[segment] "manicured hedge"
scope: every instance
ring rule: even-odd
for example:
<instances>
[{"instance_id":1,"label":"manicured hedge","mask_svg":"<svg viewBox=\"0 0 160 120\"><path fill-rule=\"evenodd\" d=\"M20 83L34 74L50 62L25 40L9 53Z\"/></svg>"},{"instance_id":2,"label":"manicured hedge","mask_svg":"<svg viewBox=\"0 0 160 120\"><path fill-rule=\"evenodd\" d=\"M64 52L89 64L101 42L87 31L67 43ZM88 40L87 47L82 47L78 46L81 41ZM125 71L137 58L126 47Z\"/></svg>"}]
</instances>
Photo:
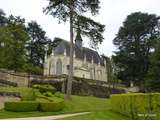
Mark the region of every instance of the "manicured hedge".
<instances>
[{"instance_id":1,"label":"manicured hedge","mask_svg":"<svg viewBox=\"0 0 160 120\"><path fill-rule=\"evenodd\" d=\"M50 101L43 101L45 100L41 101L21 101L9 102L5 102L5 110L9 111L18 112L25 112L36 111L51 112L55 112L60 110L63 109L64 105L64 101L63 99L59 99L58 97L58 99L54 101L52 99L52 102L50 99L52 98L48 98Z\"/></svg>"},{"instance_id":2,"label":"manicured hedge","mask_svg":"<svg viewBox=\"0 0 160 120\"><path fill-rule=\"evenodd\" d=\"M136 120L144 118L145 117L140 117L139 114L143 115L147 115L150 114L152 117L152 119L154 118L154 120L160 120L160 93L152 93L148 94L140 93L133 93L131 94L124 94L112 95L111 98L111 107L112 111L118 112L125 115L129 116L134 120ZM152 115L155 114L156 114L156 117L153 117Z\"/></svg>"},{"instance_id":3,"label":"manicured hedge","mask_svg":"<svg viewBox=\"0 0 160 120\"><path fill-rule=\"evenodd\" d=\"M53 94L56 92L56 88L51 85L48 84L44 85L40 85L37 84L32 86L34 89L38 89L41 93L44 93L49 92Z\"/></svg>"},{"instance_id":4,"label":"manicured hedge","mask_svg":"<svg viewBox=\"0 0 160 120\"><path fill-rule=\"evenodd\" d=\"M62 110L64 106L64 101L60 101L58 102L40 102L40 108L39 106L40 110L40 111L47 112L53 112Z\"/></svg>"},{"instance_id":5,"label":"manicured hedge","mask_svg":"<svg viewBox=\"0 0 160 120\"><path fill-rule=\"evenodd\" d=\"M34 101L36 97L35 94L36 93L32 90L34 89L28 88L22 88L20 89L19 87L19 90L22 102L23 101Z\"/></svg>"},{"instance_id":6,"label":"manicured hedge","mask_svg":"<svg viewBox=\"0 0 160 120\"><path fill-rule=\"evenodd\" d=\"M39 103L35 101L18 101L14 102L5 102L5 110L9 111L18 112L27 112L34 111L38 111Z\"/></svg>"}]
</instances>

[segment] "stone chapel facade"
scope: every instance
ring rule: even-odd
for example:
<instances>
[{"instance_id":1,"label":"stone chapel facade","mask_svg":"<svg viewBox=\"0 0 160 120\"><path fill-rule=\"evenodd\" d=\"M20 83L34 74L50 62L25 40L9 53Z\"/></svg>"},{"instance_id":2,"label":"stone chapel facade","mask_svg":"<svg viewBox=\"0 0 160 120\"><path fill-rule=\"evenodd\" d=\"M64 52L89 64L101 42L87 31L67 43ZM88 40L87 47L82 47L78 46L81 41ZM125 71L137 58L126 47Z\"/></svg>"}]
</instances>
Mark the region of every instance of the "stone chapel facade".
<instances>
[{"instance_id":1,"label":"stone chapel facade","mask_svg":"<svg viewBox=\"0 0 160 120\"><path fill-rule=\"evenodd\" d=\"M93 50L82 46L82 39L80 35L81 34L78 34L75 41L74 48L74 62L73 73L75 77L79 77L83 78L96 80L105 81L107 82L107 72L106 63L104 59L95 51ZM69 71L69 62L70 46L69 42L68 42L64 40L60 40L56 47L54 47L54 48L51 55L45 57L44 71L44 75L47 76L56 75L60 75L64 74L68 75Z\"/></svg>"}]
</instances>

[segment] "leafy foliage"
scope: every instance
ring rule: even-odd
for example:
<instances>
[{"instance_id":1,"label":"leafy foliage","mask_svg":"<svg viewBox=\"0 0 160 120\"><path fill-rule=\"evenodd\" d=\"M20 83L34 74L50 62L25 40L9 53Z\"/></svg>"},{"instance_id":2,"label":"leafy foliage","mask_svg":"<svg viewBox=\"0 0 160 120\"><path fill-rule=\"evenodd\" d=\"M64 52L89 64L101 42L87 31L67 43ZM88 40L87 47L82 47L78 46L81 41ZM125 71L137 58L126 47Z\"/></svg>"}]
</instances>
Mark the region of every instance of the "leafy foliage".
<instances>
[{"instance_id":1,"label":"leafy foliage","mask_svg":"<svg viewBox=\"0 0 160 120\"><path fill-rule=\"evenodd\" d=\"M147 89L148 91L152 91L156 92L154 91L160 92L160 73L159 75L160 67L160 61L159 63L160 59L160 42L158 38L155 44L155 49L151 56L150 57L151 62L150 67L148 73L146 77L147 81L146 80Z\"/></svg>"},{"instance_id":2,"label":"leafy foliage","mask_svg":"<svg viewBox=\"0 0 160 120\"><path fill-rule=\"evenodd\" d=\"M59 22L64 21L62 22L66 22L70 17L70 6L72 3L73 9L73 28L74 28L76 32L80 30L82 35L86 36L89 38L90 38L91 47L95 47L99 44L97 43L102 43L103 39L102 33L104 32L104 28L105 26L99 23L94 21L90 18L88 18L82 15L84 13L89 12L93 15L97 15L100 8L99 3L101 2L98 0L74 0L71 4L70 0L47 0L49 1L49 5L44 9L44 12L47 14L49 14L59 19Z\"/></svg>"},{"instance_id":3,"label":"leafy foliage","mask_svg":"<svg viewBox=\"0 0 160 120\"><path fill-rule=\"evenodd\" d=\"M105 25L103 25L99 23L94 21L90 18L84 17L86 16L78 15L77 16L74 22L74 28L76 29L76 33L78 33L79 30L81 35L82 34L83 36L87 36L90 40L90 45L92 48L96 48L97 47L100 42L100 44L102 43L104 38L103 37L102 33L103 33L105 29Z\"/></svg>"},{"instance_id":4,"label":"leafy foliage","mask_svg":"<svg viewBox=\"0 0 160 120\"><path fill-rule=\"evenodd\" d=\"M37 85L39 84L31 86L35 89L38 89L41 93L45 93L49 92L53 94L57 91L56 90L52 85Z\"/></svg>"},{"instance_id":5,"label":"leafy foliage","mask_svg":"<svg viewBox=\"0 0 160 120\"><path fill-rule=\"evenodd\" d=\"M55 37L53 41L48 41L48 46L47 55L50 55L51 54L53 49L55 48L53 47L55 47L63 40L61 38Z\"/></svg>"},{"instance_id":6,"label":"leafy foliage","mask_svg":"<svg viewBox=\"0 0 160 120\"><path fill-rule=\"evenodd\" d=\"M43 67L45 52L47 47L51 41L46 37L45 32L37 23L38 22L32 21L30 22L26 28L25 23L25 19L20 17L21 16L15 16L11 15L7 18L3 10L0 9L0 68L4 68L13 70L18 71L24 71L33 74L42 74L43 72Z\"/></svg>"},{"instance_id":7,"label":"leafy foliage","mask_svg":"<svg viewBox=\"0 0 160 120\"><path fill-rule=\"evenodd\" d=\"M53 15L51 16L55 17L59 19L59 21L63 21L66 22L70 16L70 7L71 1L69 0L48 0L49 2L49 4L44 10L45 13L48 14ZM100 7L99 5L100 1L98 0L76 0L72 1L72 2L74 14L81 14L89 11L93 14L97 14Z\"/></svg>"},{"instance_id":8,"label":"leafy foliage","mask_svg":"<svg viewBox=\"0 0 160 120\"><path fill-rule=\"evenodd\" d=\"M42 68L39 66L34 66L33 64L29 63L28 62L29 62L28 60L26 64L25 62L23 69L24 71L30 74L41 75L43 75L43 68Z\"/></svg>"},{"instance_id":9,"label":"leafy foliage","mask_svg":"<svg viewBox=\"0 0 160 120\"><path fill-rule=\"evenodd\" d=\"M0 28L0 35L1 33L0 42L1 44L0 49L1 49L0 53L1 63L0 61L1 66L0 67L11 69L18 71L22 69L26 59L26 53L25 44L28 39L28 35L25 29L24 20L19 17L15 17L11 15L12 16L9 16L7 25Z\"/></svg>"},{"instance_id":10,"label":"leafy foliage","mask_svg":"<svg viewBox=\"0 0 160 120\"><path fill-rule=\"evenodd\" d=\"M48 38L46 36L46 32L43 30L42 29L38 23L34 21L30 21L32 22L28 23L27 31L29 35L30 39L30 42L29 40L27 48L28 52L28 55L29 63L33 64L35 66L43 67L44 60L46 48L46 46L48 42Z\"/></svg>"},{"instance_id":11,"label":"leafy foliage","mask_svg":"<svg viewBox=\"0 0 160 120\"><path fill-rule=\"evenodd\" d=\"M44 13L49 14L59 19L59 23L61 21L66 22L69 18L70 22L70 67L68 80L67 85L67 98L69 99L71 94L73 74L73 39L74 35L73 32L75 28L75 31L79 31L81 30L79 26L83 23L79 24L81 22L87 23L93 26L95 27L92 27L87 26L87 28L85 27L83 27L83 33L85 29L86 29L85 34L85 36L92 38L91 40L94 44L91 45L98 45L98 43L101 43L103 37L101 37L101 35L103 31L98 31L97 33L97 30L101 30L102 29L94 28L98 26L97 25L101 27L105 27L102 25L100 25L95 22L92 21L94 20L90 20L90 19L83 16L83 18L82 15L83 13L90 12L94 15L98 13L100 7L99 6L100 1L98 0L47 0L49 1L49 5L44 9ZM80 21L81 17L82 18L84 19ZM75 26L77 23L78 27ZM99 40L94 40L97 38ZM87 21L82 21L85 20ZM92 34L94 33L95 35ZM94 24L96 25L93 25ZM99 33L101 34L98 34Z\"/></svg>"},{"instance_id":12,"label":"leafy foliage","mask_svg":"<svg viewBox=\"0 0 160 120\"><path fill-rule=\"evenodd\" d=\"M159 22L159 17L153 14L141 13L142 12L137 12L132 14L126 17L128 18L123 22L123 26L121 27L120 28L118 33L115 38L113 42L117 47L119 50L114 53L117 55L113 57L114 61L119 69L118 78L123 79L121 80L125 80L128 85L130 81L133 81L134 83L140 85L144 90L144 78L148 71L149 67L149 56L151 53L151 49L153 48L153 44L156 38L158 38L160 31L158 26Z\"/></svg>"},{"instance_id":13,"label":"leafy foliage","mask_svg":"<svg viewBox=\"0 0 160 120\"><path fill-rule=\"evenodd\" d=\"M6 15L2 9L0 9L0 26L4 26L8 21L5 15Z\"/></svg>"}]
</instances>

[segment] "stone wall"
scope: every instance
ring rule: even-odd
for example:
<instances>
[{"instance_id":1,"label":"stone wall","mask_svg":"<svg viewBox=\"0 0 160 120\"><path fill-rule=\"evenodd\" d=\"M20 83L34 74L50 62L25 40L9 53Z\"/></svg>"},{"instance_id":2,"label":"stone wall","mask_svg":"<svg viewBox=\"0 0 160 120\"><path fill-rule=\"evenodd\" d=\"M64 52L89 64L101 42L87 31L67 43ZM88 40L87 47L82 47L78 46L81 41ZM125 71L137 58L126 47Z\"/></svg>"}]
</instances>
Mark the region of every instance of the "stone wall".
<instances>
[{"instance_id":1,"label":"stone wall","mask_svg":"<svg viewBox=\"0 0 160 120\"><path fill-rule=\"evenodd\" d=\"M54 85L57 89L58 91L62 91L64 94L66 91L66 85L68 76L66 75L54 76L41 76L29 75L25 73L20 73L12 71L2 70L0 70L0 85L3 85L3 83L2 81L5 80L10 82L11 83L15 83L18 85L16 86L25 87L30 87L34 84L49 84ZM101 97L109 97L109 91L108 87L107 82L103 81L88 79L78 77L74 77L72 88L72 94L77 95L85 95ZM4 86L6 86L9 84L5 84Z\"/></svg>"},{"instance_id":2,"label":"stone wall","mask_svg":"<svg viewBox=\"0 0 160 120\"><path fill-rule=\"evenodd\" d=\"M22 73L18 72L10 71L4 69L0 69L0 74L1 86L3 84L7 84L7 81L11 83L13 83L17 84L17 86L23 87L28 86L29 77L28 76L26 73ZM6 83L3 83L3 81L6 81Z\"/></svg>"},{"instance_id":3,"label":"stone wall","mask_svg":"<svg viewBox=\"0 0 160 120\"><path fill-rule=\"evenodd\" d=\"M72 83L72 94L74 95L91 96L101 97L104 98L109 97L109 90L107 86L107 83L102 81L87 79L82 78L74 77L74 79ZM32 80L30 84L30 85L37 84L50 84L54 86L59 91L63 91L61 92L66 93L67 83L67 79L65 78L58 78L60 79L56 78L58 79L54 79L38 80Z\"/></svg>"}]
</instances>

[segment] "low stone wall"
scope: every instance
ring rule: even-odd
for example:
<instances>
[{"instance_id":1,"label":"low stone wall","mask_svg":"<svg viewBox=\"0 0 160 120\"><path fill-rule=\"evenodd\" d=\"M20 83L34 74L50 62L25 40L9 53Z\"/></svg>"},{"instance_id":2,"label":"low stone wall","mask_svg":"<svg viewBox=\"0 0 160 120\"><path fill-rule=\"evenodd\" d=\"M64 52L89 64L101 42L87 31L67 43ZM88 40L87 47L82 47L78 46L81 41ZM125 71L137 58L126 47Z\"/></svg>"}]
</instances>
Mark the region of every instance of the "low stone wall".
<instances>
[{"instance_id":1,"label":"low stone wall","mask_svg":"<svg viewBox=\"0 0 160 120\"><path fill-rule=\"evenodd\" d=\"M27 74L26 73L22 73L18 72L10 71L4 69L0 69L0 79L2 84L7 84L7 83L3 83L3 81L6 81L7 82L7 81L14 84L14 83L18 85L16 86L22 86L20 87L28 86L28 82L29 78Z\"/></svg>"},{"instance_id":2,"label":"low stone wall","mask_svg":"<svg viewBox=\"0 0 160 120\"><path fill-rule=\"evenodd\" d=\"M100 84L99 85L98 81L96 85L94 82L90 82L85 80L78 80L74 79L72 83L72 94L75 95L90 96L102 97L103 98L109 97L109 91L108 87L105 86ZM62 80L64 81L60 80L35 80L31 81L30 85L37 84L50 84L54 86L59 91L63 91L61 92L66 93L67 84L67 80L65 79Z\"/></svg>"},{"instance_id":3,"label":"low stone wall","mask_svg":"<svg viewBox=\"0 0 160 120\"><path fill-rule=\"evenodd\" d=\"M0 69L0 85L3 85L3 80L9 81L11 83L15 83L15 85L22 87L30 87L34 84L49 84L54 85L57 89L58 91L62 91L64 94L66 91L66 85L68 76L67 75L53 76L41 76L29 75L26 73L19 73L17 72L4 70ZM95 80L81 78L77 77L74 77L73 83L72 86L72 94L77 95L87 95L101 97L109 97L109 91L107 83L108 82ZM5 84L8 85L8 83Z\"/></svg>"},{"instance_id":4,"label":"low stone wall","mask_svg":"<svg viewBox=\"0 0 160 120\"><path fill-rule=\"evenodd\" d=\"M83 81L80 82L74 81L72 87L72 94L77 95L93 96L100 97L104 98L109 97L109 89L107 87L99 85L91 84L87 83L89 82Z\"/></svg>"}]
</instances>

